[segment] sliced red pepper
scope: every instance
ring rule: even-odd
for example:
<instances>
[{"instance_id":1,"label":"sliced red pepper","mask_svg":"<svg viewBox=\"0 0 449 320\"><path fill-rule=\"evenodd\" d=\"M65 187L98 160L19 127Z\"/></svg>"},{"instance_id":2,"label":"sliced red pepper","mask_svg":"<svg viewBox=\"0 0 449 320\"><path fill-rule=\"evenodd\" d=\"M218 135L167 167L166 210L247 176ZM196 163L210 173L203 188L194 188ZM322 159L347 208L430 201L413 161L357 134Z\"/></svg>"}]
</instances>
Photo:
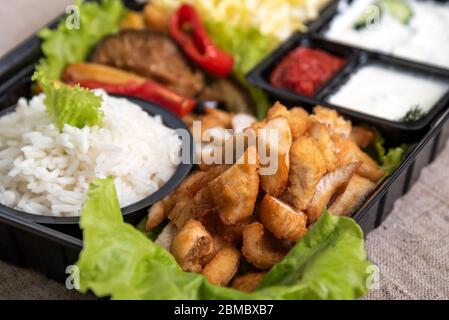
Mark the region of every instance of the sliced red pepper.
<instances>
[{"instance_id":1,"label":"sliced red pepper","mask_svg":"<svg viewBox=\"0 0 449 320\"><path fill-rule=\"evenodd\" d=\"M114 94L128 95L129 96L135 97L158 104L168 109L180 117L184 116L192 111L196 104L196 101L190 98L184 97L177 94L154 82L148 81L141 83L130 82L121 84L111 84L94 80L84 80L68 84L78 84L82 87L90 89L102 89L109 93Z\"/></svg>"},{"instance_id":2,"label":"sliced red pepper","mask_svg":"<svg viewBox=\"0 0 449 320\"><path fill-rule=\"evenodd\" d=\"M187 4L182 4L171 18L169 29L171 37L178 43L186 55L204 70L215 76L223 77L229 75L232 71L234 64L234 58L229 54L223 51L216 46L210 38L201 21L194 7ZM187 33L183 29L188 23L191 28L191 34Z\"/></svg>"}]
</instances>

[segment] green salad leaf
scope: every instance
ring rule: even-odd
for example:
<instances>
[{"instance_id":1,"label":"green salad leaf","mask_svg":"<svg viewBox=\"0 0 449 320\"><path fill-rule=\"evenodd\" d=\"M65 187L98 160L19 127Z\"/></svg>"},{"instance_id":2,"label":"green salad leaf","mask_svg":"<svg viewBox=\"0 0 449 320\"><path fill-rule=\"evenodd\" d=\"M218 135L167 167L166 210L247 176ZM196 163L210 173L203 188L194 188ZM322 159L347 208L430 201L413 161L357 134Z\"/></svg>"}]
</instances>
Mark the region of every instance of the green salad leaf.
<instances>
[{"instance_id":1,"label":"green salad leaf","mask_svg":"<svg viewBox=\"0 0 449 320\"><path fill-rule=\"evenodd\" d=\"M268 109L270 105L267 97L262 91L248 83L245 78L246 74L271 52L278 43L277 40L262 35L259 30L255 29L238 27L232 26L226 23L209 19L204 22L210 36L219 47L233 55L235 60L234 75L243 86L248 89L256 107L257 115L259 119L265 118Z\"/></svg>"},{"instance_id":2,"label":"green salad leaf","mask_svg":"<svg viewBox=\"0 0 449 320\"><path fill-rule=\"evenodd\" d=\"M80 0L75 3L79 10L79 28L73 28L64 18L55 29L44 29L38 33L43 42L42 49L44 56L37 65L37 70L44 72L50 79L54 80L59 79L62 73L68 64L85 60L94 45L106 35L114 32L118 30L120 21L126 11L122 1L112 0L103 0L99 3L95 2L84 2Z\"/></svg>"},{"instance_id":3,"label":"green salad leaf","mask_svg":"<svg viewBox=\"0 0 449 320\"><path fill-rule=\"evenodd\" d=\"M385 148L385 140L381 133L377 130L375 130L375 139L373 144L374 152L369 152L374 159L377 159L380 165L382 170L387 173L387 175L391 174L401 163L409 147L407 144L403 144L399 147L391 148L387 150Z\"/></svg>"},{"instance_id":4,"label":"green salad leaf","mask_svg":"<svg viewBox=\"0 0 449 320\"><path fill-rule=\"evenodd\" d=\"M49 80L44 73L37 71L33 76L33 81L37 81L45 94L44 102L47 112L53 119L58 129L62 131L65 124L80 128L87 126L102 126L103 114L101 110L102 97L95 95L92 91L76 86L72 87L62 84L56 84Z\"/></svg>"},{"instance_id":5,"label":"green salad leaf","mask_svg":"<svg viewBox=\"0 0 449 320\"><path fill-rule=\"evenodd\" d=\"M80 271L80 289L83 293L90 289L99 297L109 296L114 299L355 299L366 293L366 282L369 276L369 263L366 259L363 234L359 226L350 218L332 216L329 212L325 212L320 219L280 263L270 270L256 291L251 294L210 284L201 274L183 272L170 253L150 240L141 232L129 224L124 223L114 186L113 179L96 179L90 186L88 199L81 213L81 225L84 237L84 246L77 264Z\"/></svg>"}]
</instances>

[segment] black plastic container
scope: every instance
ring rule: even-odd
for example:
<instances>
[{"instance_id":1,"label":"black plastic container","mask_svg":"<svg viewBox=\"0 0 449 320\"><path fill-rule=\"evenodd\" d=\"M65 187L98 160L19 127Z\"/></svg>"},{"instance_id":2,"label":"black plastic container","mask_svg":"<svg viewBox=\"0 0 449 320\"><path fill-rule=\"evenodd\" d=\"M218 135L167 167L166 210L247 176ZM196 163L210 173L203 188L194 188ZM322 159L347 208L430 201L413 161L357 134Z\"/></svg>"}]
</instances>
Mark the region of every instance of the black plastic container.
<instances>
[{"instance_id":1,"label":"black plastic container","mask_svg":"<svg viewBox=\"0 0 449 320\"><path fill-rule=\"evenodd\" d=\"M134 224L139 223L145 216L149 207L163 198L176 188L190 172L193 166L192 161L186 163L180 163L172 176L162 187L152 194L144 199L138 202L123 208L122 211L125 221ZM152 116L159 115L162 119L163 124L170 128L188 133L188 140L182 140L183 145L181 149L187 151L191 159L193 154L193 138L184 122L174 114L159 106L137 98L114 95L119 98L125 98L129 101L138 105L145 111ZM71 225L78 229L79 217L59 217L36 215L12 209L0 204L0 212L4 212L21 217L30 221L46 225L65 225L67 230ZM0 117L14 111L15 106L11 106L0 110Z\"/></svg>"},{"instance_id":2,"label":"black plastic container","mask_svg":"<svg viewBox=\"0 0 449 320\"><path fill-rule=\"evenodd\" d=\"M263 89L275 100L286 101L296 105L323 105L337 110L342 114L358 120L358 121L370 123L387 131L395 131L402 136L407 132L422 130L427 128L432 120L449 104L449 71L439 69L378 53L365 50L326 40L314 34L302 34L296 33L252 70L247 77L248 81L254 85ZM327 98L339 88L360 68L369 64L379 64L400 71L404 71L431 78L447 83L447 90L443 97L419 120L411 122L392 121L362 113L343 106L339 106L328 102ZM269 77L280 61L289 53L297 47L304 47L321 49L335 56L344 58L346 62L342 68L337 72L315 92L313 96L309 97L284 89L273 86L270 82Z\"/></svg>"},{"instance_id":3,"label":"black plastic container","mask_svg":"<svg viewBox=\"0 0 449 320\"><path fill-rule=\"evenodd\" d=\"M77 259L82 246L81 233L71 233L74 225L68 225L69 230L63 225L50 224L46 225L34 222L21 215L9 210L0 209L0 258L12 263L40 271L53 278L62 281L67 277L66 270L67 266L72 265ZM412 144L403 162L394 173L386 178L353 217L361 226L366 234L377 227L386 217L390 212L396 199L406 193L419 175L422 168L431 162L443 148L449 135L449 109L439 111L424 129L407 133L407 141ZM16 103L20 96L30 97L30 76L40 56L40 41L35 37L31 37L5 57L0 60L0 111ZM387 141L394 141L398 135L384 127L379 126ZM330 19L334 4L330 4L323 12L323 16ZM324 22L319 20L310 25L311 29L319 29ZM357 54L359 50L351 49L346 52L351 56ZM315 104L312 100L303 105L310 108ZM355 123L365 120L349 116ZM290 99L283 99L286 104L296 104ZM287 47L288 42L281 49ZM349 49L341 47L344 51ZM279 54L279 50L273 54Z\"/></svg>"},{"instance_id":4,"label":"black plastic container","mask_svg":"<svg viewBox=\"0 0 449 320\"><path fill-rule=\"evenodd\" d=\"M338 13L338 7L340 2L344 2L350 5L356 0L329 0L332 2L326 8L325 12L320 16L318 20L313 23L311 28L309 28L310 33L319 36L324 39L326 39L325 34L329 29L331 23L333 19ZM428 68L436 72L440 72L447 73L449 69L444 67L433 64L429 61L428 63L409 59L391 55L385 52L373 49L366 49L359 47L355 45L351 45L344 42L338 41L333 41L332 39L328 39L329 41L340 44L351 46L370 53L383 55L392 57L403 62L416 65L420 65ZM445 4L449 2L449 0L419 0L417 1L429 2L433 2L438 3Z\"/></svg>"}]
</instances>

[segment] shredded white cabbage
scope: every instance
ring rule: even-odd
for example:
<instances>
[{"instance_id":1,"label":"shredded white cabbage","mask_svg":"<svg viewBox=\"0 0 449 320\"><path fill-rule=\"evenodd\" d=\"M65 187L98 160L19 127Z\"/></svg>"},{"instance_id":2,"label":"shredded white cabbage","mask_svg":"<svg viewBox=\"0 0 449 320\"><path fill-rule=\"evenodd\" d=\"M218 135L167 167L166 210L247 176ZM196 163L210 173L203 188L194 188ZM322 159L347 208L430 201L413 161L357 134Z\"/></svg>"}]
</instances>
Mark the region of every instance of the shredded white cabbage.
<instances>
[{"instance_id":1,"label":"shredded white cabbage","mask_svg":"<svg viewBox=\"0 0 449 320\"><path fill-rule=\"evenodd\" d=\"M263 34L278 40L284 40L293 32L297 30L304 31L306 23L317 18L320 10L330 0L228 0L155 0L154 3L173 10L181 4L186 2L194 5L203 17L207 17L217 21L223 21L235 26L256 28Z\"/></svg>"}]
</instances>

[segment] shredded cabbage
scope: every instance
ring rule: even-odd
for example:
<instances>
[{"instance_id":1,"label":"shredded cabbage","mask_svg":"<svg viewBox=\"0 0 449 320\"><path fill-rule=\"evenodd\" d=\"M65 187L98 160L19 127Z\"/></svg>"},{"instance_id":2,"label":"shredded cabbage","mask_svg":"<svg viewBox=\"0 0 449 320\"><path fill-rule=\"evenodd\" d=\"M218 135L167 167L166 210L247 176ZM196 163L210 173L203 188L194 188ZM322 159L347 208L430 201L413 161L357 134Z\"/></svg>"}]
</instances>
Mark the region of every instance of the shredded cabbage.
<instances>
[{"instance_id":1,"label":"shredded cabbage","mask_svg":"<svg viewBox=\"0 0 449 320\"><path fill-rule=\"evenodd\" d=\"M264 35L281 41L285 39L292 33L298 30L302 31L306 30L305 23L317 18L320 10L330 0L222 0L154 0L156 4L163 6L172 10L185 2L190 3L195 6L202 16L220 22L225 22L233 26L245 28L253 28L257 29Z\"/></svg>"}]
</instances>

